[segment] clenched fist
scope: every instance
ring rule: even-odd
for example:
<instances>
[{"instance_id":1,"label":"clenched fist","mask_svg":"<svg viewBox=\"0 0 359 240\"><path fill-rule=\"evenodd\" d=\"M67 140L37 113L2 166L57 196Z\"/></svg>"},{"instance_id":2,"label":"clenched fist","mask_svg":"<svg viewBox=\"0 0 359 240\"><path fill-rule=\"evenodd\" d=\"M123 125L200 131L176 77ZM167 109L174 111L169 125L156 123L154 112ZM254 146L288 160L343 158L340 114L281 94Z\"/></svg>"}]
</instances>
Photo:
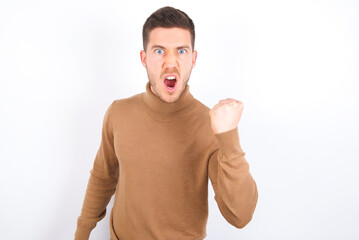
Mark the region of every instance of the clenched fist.
<instances>
[{"instance_id":1,"label":"clenched fist","mask_svg":"<svg viewBox=\"0 0 359 240\"><path fill-rule=\"evenodd\" d=\"M237 127L241 117L243 110L243 103L234 99L228 98L227 99L221 100L209 111L212 129L215 134L225 132L233 129Z\"/></svg>"}]
</instances>

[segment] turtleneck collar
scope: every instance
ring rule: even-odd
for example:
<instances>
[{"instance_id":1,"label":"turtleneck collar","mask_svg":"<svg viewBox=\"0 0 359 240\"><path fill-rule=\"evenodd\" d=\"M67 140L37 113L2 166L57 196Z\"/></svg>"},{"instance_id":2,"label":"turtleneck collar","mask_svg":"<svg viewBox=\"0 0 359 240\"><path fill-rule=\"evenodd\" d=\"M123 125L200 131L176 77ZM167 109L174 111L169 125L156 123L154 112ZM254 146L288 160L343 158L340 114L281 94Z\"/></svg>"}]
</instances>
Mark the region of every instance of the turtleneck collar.
<instances>
[{"instance_id":1,"label":"turtleneck collar","mask_svg":"<svg viewBox=\"0 0 359 240\"><path fill-rule=\"evenodd\" d=\"M184 91L183 92L180 97L176 102L170 103L165 102L152 92L150 88L150 82L147 82L146 87L146 91L143 95L143 100L146 105L153 113L164 116L172 115L176 113L184 112L192 101L194 99L192 95L189 91L189 85L187 84Z\"/></svg>"}]
</instances>

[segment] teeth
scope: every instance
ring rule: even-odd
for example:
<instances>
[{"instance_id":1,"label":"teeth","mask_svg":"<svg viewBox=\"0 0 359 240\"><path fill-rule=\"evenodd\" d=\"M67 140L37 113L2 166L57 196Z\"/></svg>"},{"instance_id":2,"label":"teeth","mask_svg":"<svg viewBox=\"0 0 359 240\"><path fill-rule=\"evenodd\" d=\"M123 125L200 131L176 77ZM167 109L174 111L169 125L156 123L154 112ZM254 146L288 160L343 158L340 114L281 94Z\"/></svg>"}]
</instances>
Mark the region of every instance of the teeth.
<instances>
[{"instance_id":1,"label":"teeth","mask_svg":"<svg viewBox=\"0 0 359 240\"><path fill-rule=\"evenodd\" d=\"M166 79L170 80L174 80L176 78L173 76L168 76L170 77L166 77Z\"/></svg>"}]
</instances>

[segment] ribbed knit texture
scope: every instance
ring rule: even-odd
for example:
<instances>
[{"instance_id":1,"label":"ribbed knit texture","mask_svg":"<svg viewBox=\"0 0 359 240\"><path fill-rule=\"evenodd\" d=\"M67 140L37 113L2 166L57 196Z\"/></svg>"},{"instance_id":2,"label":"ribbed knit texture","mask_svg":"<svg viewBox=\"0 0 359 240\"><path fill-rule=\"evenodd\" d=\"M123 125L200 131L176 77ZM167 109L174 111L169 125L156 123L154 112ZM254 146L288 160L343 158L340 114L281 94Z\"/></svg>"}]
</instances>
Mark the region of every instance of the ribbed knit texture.
<instances>
[{"instance_id":1,"label":"ribbed knit texture","mask_svg":"<svg viewBox=\"0 0 359 240\"><path fill-rule=\"evenodd\" d=\"M126 99L116 100L110 105L104 117L101 144L95 159L88 184L81 214L77 222L76 240L88 239L91 231L106 214L106 207L111 197L115 193L114 206L111 212L110 223L111 240L203 240L206 236L206 227L208 215L208 183L210 179L215 192L215 199L222 214L229 223L238 228L242 228L251 220L257 201L257 187L249 171L249 167L240 146L237 128L218 134L212 134L208 108L193 97L189 91L188 85L178 101L174 103L166 103L153 94L148 83L145 92Z\"/></svg>"}]
</instances>

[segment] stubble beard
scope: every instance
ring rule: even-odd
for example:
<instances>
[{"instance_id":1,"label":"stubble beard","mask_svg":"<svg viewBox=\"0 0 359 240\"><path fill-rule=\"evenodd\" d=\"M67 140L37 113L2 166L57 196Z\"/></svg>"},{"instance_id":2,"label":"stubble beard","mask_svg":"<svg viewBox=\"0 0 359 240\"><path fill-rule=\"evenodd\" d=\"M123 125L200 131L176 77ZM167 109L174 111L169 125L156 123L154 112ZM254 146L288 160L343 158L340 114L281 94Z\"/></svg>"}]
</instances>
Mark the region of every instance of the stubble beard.
<instances>
[{"instance_id":1,"label":"stubble beard","mask_svg":"<svg viewBox=\"0 0 359 240\"><path fill-rule=\"evenodd\" d=\"M183 83L182 88L180 91L180 93L177 98L172 100L169 102L163 98L163 96L159 93L161 92L156 90L158 90L157 85L155 80L152 80L147 69L147 74L150 84L150 88L153 93L157 96L164 102L168 103L172 103L177 102L182 95L190 78L191 73L192 69L192 67L188 74L184 79L185 79Z\"/></svg>"}]
</instances>

